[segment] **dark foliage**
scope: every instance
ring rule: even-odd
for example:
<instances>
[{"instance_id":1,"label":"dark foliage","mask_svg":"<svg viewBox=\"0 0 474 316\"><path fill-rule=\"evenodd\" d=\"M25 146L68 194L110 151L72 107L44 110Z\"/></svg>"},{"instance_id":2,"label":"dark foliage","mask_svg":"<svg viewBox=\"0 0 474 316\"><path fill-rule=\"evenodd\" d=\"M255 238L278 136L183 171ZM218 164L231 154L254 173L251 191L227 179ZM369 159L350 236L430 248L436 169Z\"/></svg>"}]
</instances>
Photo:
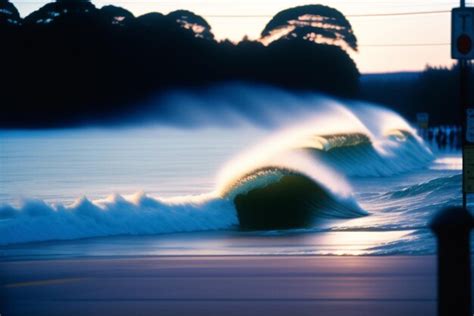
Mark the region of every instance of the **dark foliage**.
<instances>
[{"instance_id":1,"label":"dark foliage","mask_svg":"<svg viewBox=\"0 0 474 316\"><path fill-rule=\"evenodd\" d=\"M211 30L211 27L204 18L195 14L192 12L185 10L179 10L169 13L167 16L177 22L182 28L193 30L197 37L212 40L215 38Z\"/></svg>"},{"instance_id":2,"label":"dark foliage","mask_svg":"<svg viewBox=\"0 0 474 316\"><path fill-rule=\"evenodd\" d=\"M341 12L333 8L322 5L305 5L284 10L275 15L265 27L261 34L263 38L272 36L272 34L282 32L282 35L276 38L283 38L290 39L294 38L305 39L316 42L321 41L328 41L332 43L339 44L344 47L345 46L357 51L357 40L354 34L350 23Z\"/></svg>"},{"instance_id":3,"label":"dark foliage","mask_svg":"<svg viewBox=\"0 0 474 316\"><path fill-rule=\"evenodd\" d=\"M18 11L14 5L7 0L0 0L0 27L4 27L13 26L21 23L21 18Z\"/></svg>"},{"instance_id":4,"label":"dark foliage","mask_svg":"<svg viewBox=\"0 0 474 316\"><path fill-rule=\"evenodd\" d=\"M360 86L360 96L362 99L378 103L384 104L395 110L411 120L415 120L416 114L422 112L430 113L430 124L434 125L447 124L455 124L460 125L460 119L461 115L459 94L459 68L456 66L450 69L448 68L435 68L429 67L423 72L418 74L382 75L370 79L362 78ZM470 103L474 108L474 74L471 72L469 80Z\"/></svg>"},{"instance_id":5,"label":"dark foliage","mask_svg":"<svg viewBox=\"0 0 474 316\"><path fill-rule=\"evenodd\" d=\"M246 40L236 45L228 41L216 42L209 25L205 20L189 11L176 11L166 15L151 13L136 17L125 9L108 5L99 9L87 0L60 0L48 4L21 20L14 6L5 0L0 0L1 8L9 8L11 18L19 23L0 24L2 73L1 96L3 113L0 117L0 127L25 127L66 126L92 121L98 123L121 117L142 109L137 106L142 100L171 88L182 87L192 88L224 81L245 81L275 85L291 89L317 90L342 96L352 96L356 94L359 73L355 65L346 52L336 46L319 44L301 39L281 39L266 47L260 43ZM4 21L6 17L0 16L0 21Z\"/></svg>"}]
</instances>

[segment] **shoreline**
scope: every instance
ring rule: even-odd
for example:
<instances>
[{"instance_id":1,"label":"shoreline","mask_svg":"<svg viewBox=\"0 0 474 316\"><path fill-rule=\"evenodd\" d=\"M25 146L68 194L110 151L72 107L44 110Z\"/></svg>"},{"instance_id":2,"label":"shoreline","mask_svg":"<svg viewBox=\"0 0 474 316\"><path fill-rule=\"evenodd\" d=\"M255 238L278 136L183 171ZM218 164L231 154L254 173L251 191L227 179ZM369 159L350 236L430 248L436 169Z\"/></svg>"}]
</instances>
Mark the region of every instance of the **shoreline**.
<instances>
[{"instance_id":1,"label":"shoreline","mask_svg":"<svg viewBox=\"0 0 474 316\"><path fill-rule=\"evenodd\" d=\"M117 260L127 260L131 259L148 260L191 258L201 259L206 258L212 259L227 258L311 258L375 258L398 257L436 257L436 254L432 253L405 253L395 254L390 253L386 254L364 254L360 255L344 254L339 255L331 254L253 254L167 254L139 255L80 255L76 256L68 255L30 255L6 256L2 257L0 254L0 265L3 263L21 262L52 261L72 261ZM472 255L474 260L474 252Z\"/></svg>"},{"instance_id":2,"label":"shoreline","mask_svg":"<svg viewBox=\"0 0 474 316\"><path fill-rule=\"evenodd\" d=\"M434 240L425 241L426 237L415 243L411 237L415 230L391 230L389 231L330 231L312 232L298 231L281 233L277 231L270 232L215 231L178 233L163 235L123 236L99 237L86 239L74 240L50 241L16 244L0 246L0 261L56 259L64 259L69 258L78 259L90 257L99 258L121 258L175 256L283 256L372 256L401 255L432 255L434 251ZM403 245L409 243L409 248Z\"/></svg>"},{"instance_id":3,"label":"shoreline","mask_svg":"<svg viewBox=\"0 0 474 316\"><path fill-rule=\"evenodd\" d=\"M413 256L179 256L133 257L7 261L0 262L2 278L0 284L3 300L6 304L0 312L6 315L63 315L65 310L71 315L260 315L267 313L274 315L373 315L434 315L436 311L436 257L431 255Z\"/></svg>"}]
</instances>

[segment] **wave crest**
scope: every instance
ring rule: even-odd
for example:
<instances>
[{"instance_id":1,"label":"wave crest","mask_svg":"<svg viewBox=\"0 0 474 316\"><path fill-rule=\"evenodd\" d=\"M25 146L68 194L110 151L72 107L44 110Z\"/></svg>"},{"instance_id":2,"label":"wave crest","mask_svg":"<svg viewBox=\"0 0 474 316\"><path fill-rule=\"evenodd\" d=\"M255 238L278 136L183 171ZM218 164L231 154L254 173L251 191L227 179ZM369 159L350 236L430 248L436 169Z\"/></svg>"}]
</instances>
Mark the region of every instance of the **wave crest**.
<instances>
[{"instance_id":1,"label":"wave crest","mask_svg":"<svg viewBox=\"0 0 474 316\"><path fill-rule=\"evenodd\" d=\"M83 197L70 206L48 204L40 200L27 200L18 208L8 205L0 206L0 243L9 243L61 239L72 239L100 236L154 234L193 231L231 229L240 226L246 229L265 229L314 226L319 218L349 218L367 215L358 204L346 179L353 176L387 176L425 167L434 157L411 128L400 116L390 111L374 107L345 106L335 101L325 101L316 112L308 114L308 119L291 128L286 128L267 141L238 156L225 166L215 192L200 197L180 197L166 200L140 195L129 197L114 195L107 199L91 201Z\"/></svg>"},{"instance_id":2,"label":"wave crest","mask_svg":"<svg viewBox=\"0 0 474 316\"><path fill-rule=\"evenodd\" d=\"M238 226L238 222L233 205L228 200L217 198L212 195L190 199L185 199L181 202L156 199L143 194L139 194L128 198L117 195L112 196L104 200L91 201L84 197L69 206L60 205L50 205L40 200L26 200L18 209L8 205L0 206L0 244L4 244L37 241L75 239L103 236L124 235L143 235L195 231L218 230L230 229Z\"/></svg>"},{"instance_id":3,"label":"wave crest","mask_svg":"<svg viewBox=\"0 0 474 316\"><path fill-rule=\"evenodd\" d=\"M262 230L267 229L278 229L308 227L315 225L320 218L352 218L367 215L351 197L346 198L332 194L328 189L304 174L286 168L272 167L259 169L245 175L227 188L222 194L234 202L239 220L240 227L244 229Z\"/></svg>"}]
</instances>

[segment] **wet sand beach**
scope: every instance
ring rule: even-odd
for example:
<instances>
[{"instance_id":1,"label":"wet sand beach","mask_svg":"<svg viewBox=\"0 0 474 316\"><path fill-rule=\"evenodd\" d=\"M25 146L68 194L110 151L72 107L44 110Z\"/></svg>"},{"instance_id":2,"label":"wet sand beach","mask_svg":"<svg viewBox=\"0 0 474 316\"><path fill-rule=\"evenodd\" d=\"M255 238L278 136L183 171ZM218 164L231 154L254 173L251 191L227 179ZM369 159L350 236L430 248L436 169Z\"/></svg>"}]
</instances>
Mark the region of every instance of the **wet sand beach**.
<instances>
[{"instance_id":1,"label":"wet sand beach","mask_svg":"<svg viewBox=\"0 0 474 316\"><path fill-rule=\"evenodd\" d=\"M377 257L353 256L340 257L331 256L158 256L154 257L127 257L26 260L5 260L1 263L2 315L217 315L432 315L436 314L436 256L381 256Z\"/></svg>"}]
</instances>

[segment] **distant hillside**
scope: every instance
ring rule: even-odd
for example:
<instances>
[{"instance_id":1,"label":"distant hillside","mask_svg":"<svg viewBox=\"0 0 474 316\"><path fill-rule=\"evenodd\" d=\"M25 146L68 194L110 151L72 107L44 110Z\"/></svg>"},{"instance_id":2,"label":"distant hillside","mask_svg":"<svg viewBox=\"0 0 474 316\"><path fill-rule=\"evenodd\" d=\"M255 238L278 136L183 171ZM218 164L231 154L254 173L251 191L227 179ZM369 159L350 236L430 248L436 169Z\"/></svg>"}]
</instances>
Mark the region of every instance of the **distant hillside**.
<instances>
[{"instance_id":1,"label":"distant hillside","mask_svg":"<svg viewBox=\"0 0 474 316\"><path fill-rule=\"evenodd\" d=\"M375 82L390 81L413 81L418 80L421 76L423 72L393 72L389 73L375 73L361 74L360 79L360 83L363 84L372 82L377 81Z\"/></svg>"},{"instance_id":2,"label":"distant hillside","mask_svg":"<svg viewBox=\"0 0 474 316\"><path fill-rule=\"evenodd\" d=\"M375 74L363 74L360 76L359 91L359 98L363 100L382 104L400 113L410 120L414 121L418 112L427 112L430 116L430 124L434 125L445 124L460 124L459 95L459 73L457 67L451 68L429 68L422 72L403 72ZM471 72L470 87L471 96L470 97L471 103L474 103L474 77Z\"/></svg>"}]
</instances>

